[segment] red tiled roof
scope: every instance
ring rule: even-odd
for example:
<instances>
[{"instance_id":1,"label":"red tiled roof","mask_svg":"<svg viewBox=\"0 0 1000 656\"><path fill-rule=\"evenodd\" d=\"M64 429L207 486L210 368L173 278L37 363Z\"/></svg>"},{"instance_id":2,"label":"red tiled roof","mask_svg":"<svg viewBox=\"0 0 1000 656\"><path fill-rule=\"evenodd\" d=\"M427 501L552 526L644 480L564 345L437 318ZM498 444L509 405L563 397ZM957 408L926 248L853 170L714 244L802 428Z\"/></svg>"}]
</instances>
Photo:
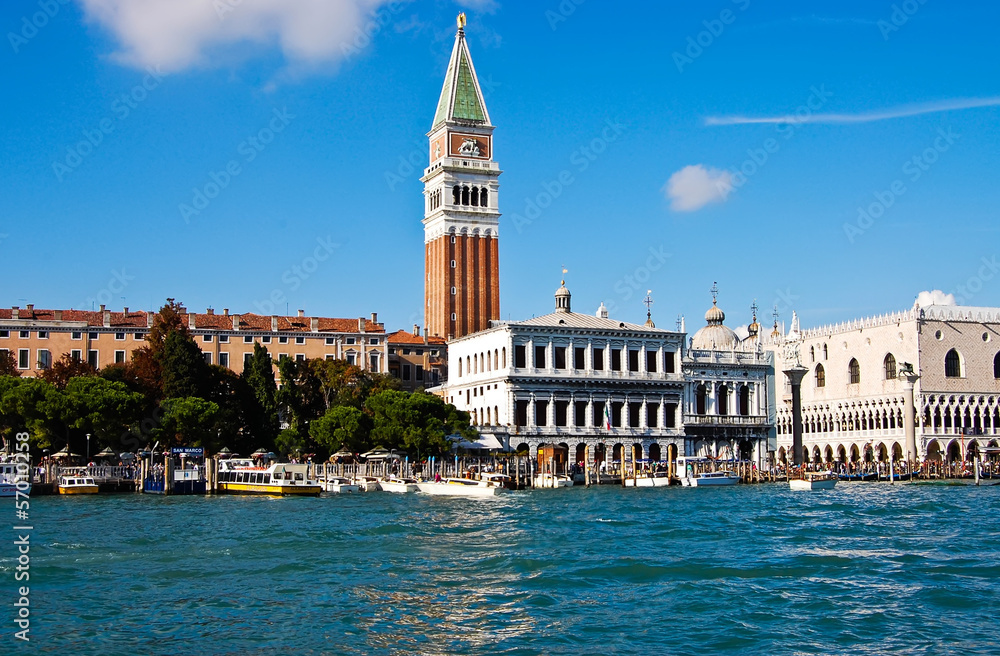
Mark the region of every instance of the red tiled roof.
<instances>
[{"instance_id":1,"label":"red tiled roof","mask_svg":"<svg viewBox=\"0 0 1000 656\"><path fill-rule=\"evenodd\" d=\"M238 330L271 332L273 318L269 315L246 314L186 313L181 315L185 326L189 326L190 316L194 316L196 329L233 330L234 317L239 318ZM149 314L156 314L143 311L117 312L111 311L110 316L110 327L147 328ZM318 332L359 333L359 319L318 317ZM84 322L89 326L104 327L104 313L100 311L71 310L62 310L61 320L67 322ZM277 316L277 331L282 332L312 332L312 317ZM26 308L19 308L19 319L30 319L38 321L56 321L55 310L34 308L30 313ZM365 319L365 333L385 333L384 324ZM0 312L0 321L13 319L13 309L2 308Z\"/></svg>"},{"instance_id":2,"label":"red tiled roof","mask_svg":"<svg viewBox=\"0 0 1000 656\"><path fill-rule=\"evenodd\" d=\"M386 340L388 344L425 344L424 336L415 335L411 332L404 330L397 331L386 336ZM435 336L431 336L427 338L427 344L442 345L446 345L446 339Z\"/></svg>"}]
</instances>

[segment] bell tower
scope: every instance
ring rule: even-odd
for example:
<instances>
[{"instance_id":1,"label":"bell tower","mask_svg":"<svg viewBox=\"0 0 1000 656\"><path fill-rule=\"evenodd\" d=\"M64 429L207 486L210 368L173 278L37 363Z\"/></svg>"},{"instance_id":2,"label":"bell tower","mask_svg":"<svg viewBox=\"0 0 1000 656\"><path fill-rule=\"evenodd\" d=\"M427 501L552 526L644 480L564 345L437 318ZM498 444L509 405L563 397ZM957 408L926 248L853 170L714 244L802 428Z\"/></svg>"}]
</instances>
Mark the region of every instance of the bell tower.
<instances>
[{"instance_id":1,"label":"bell tower","mask_svg":"<svg viewBox=\"0 0 1000 656\"><path fill-rule=\"evenodd\" d=\"M420 180L424 183L425 209L423 223L425 231L425 324L427 335L456 338L488 328L491 320L499 319L498 236L498 178L501 172L493 157L493 129L465 38L465 14L458 16L458 30L432 127L429 133L429 164Z\"/></svg>"}]
</instances>

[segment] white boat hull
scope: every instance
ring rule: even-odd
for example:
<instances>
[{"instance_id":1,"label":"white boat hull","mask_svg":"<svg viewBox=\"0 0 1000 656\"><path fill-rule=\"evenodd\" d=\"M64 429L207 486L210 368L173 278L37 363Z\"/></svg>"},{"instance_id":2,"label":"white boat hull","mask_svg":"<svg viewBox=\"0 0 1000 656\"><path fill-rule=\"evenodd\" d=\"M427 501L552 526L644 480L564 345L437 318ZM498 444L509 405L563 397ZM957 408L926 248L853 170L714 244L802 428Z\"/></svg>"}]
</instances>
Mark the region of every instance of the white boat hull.
<instances>
[{"instance_id":1,"label":"white boat hull","mask_svg":"<svg viewBox=\"0 0 1000 656\"><path fill-rule=\"evenodd\" d=\"M652 479L654 487L668 487L670 484L670 480L669 476L663 475L665 476L657 476Z\"/></svg>"},{"instance_id":2,"label":"white boat hull","mask_svg":"<svg viewBox=\"0 0 1000 656\"><path fill-rule=\"evenodd\" d=\"M356 485L352 483L322 482L321 484L324 490L331 493L356 493L360 491L360 488Z\"/></svg>"},{"instance_id":3,"label":"white boat hull","mask_svg":"<svg viewBox=\"0 0 1000 656\"><path fill-rule=\"evenodd\" d=\"M503 487L486 486L475 484L470 484L439 482L422 482L417 484L420 492L425 494L439 496L451 496L481 498L497 496L505 491Z\"/></svg>"},{"instance_id":4,"label":"white boat hull","mask_svg":"<svg viewBox=\"0 0 1000 656\"><path fill-rule=\"evenodd\" d=\"M826 490L833 489L838 481L835 477L830 479L818 480L811 481L800 479L793 479L788 482L791 490L803 491L818 490Z\"/></svg>"},{"instance_id":5,"label":"white boat hull","mask_svg":"<svg viewBox=\"0 0 1000 656\"><path fill-rule=\"evenodd\" d=\"M410 483L398 481L387 481L383 480L380 484L382 490L386 492L399 493L411 493L419 491L419 486L415 483Z\"/></svg>"},{"instance_id":6,"label":"white boat hull","mask_svg":"<svg viewBox=\"0 0 1000 656\"><path fill-rule=\"evenodd\" d=\"M15 497L17 492L17 488L15 483L8 483L0 483L0 498L7 497ZM31 488L30 484L26 489L21 490L23 494L30 495Z\"/></svg>"}]
</instances>

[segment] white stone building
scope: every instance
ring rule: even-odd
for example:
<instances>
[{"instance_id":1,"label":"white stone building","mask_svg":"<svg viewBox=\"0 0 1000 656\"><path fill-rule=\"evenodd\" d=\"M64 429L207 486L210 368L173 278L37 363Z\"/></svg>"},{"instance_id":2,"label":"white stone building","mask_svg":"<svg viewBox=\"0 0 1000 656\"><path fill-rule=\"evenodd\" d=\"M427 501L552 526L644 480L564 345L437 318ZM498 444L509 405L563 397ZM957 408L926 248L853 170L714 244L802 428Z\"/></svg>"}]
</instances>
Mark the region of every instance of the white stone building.
<instances>
[{"instance_id":1,"label":"white stone building","mask_svg":"<svg viewBox=\"0 0 1000 656\"><path fill-rule=\"evenodd\" d=\"M794 362L795 355L809 371L802 382L803 442L809 460L815 462L902 459L908 459L904 427L907 382L900 374L908 362L919 377L914 386L916 459L960 461L988 446L996 446L1000 437L1000 309L941 305L916 306L907 311L800 331L796 317L788 334L767 340L764 346L775 353L780 388L777 415L779 461L787 457L792 441L791 389L780 372Z\"/></svg>"},{"instance_id":2,"label":"white stone building","mask_svg":"<svg viewBox=\"0 0 1000 656\"><path fill-rule=\"evenodd\" d=\"M642 457L653 461L672 460L679 455L708 455L728 457L735 452L760 463L766 461L769 431L773 428L768 392L773 386L772 354L761 350L755 339L742 344L716 314L693 339L696 349L686 350L684 332L659 329L649 319L644 326L611 319L603 304L595 316L571 312L570 295L564 284L556 291L556 312L521 322L495 322L491 328L449 342L449 382L435 391L460 409L470 412L480 431L515 449L535 453L545 444L565 447L570 462L616 461ZM719 349L707 348L709 336L728 331L734 341L718 344Z\"/></svg>"},{"instance_id":3,"label":"white stone building","mask_svg":"<svg viewBox=\"0 0 1000 656\"><path fill-rule=\"evenodd\" d=\"M685 452L681 405L685 390L680 360L684 339L683 333L655 328L650 320L643 326L611 319L603 305L596 316L571 312L570 295L564 284L556 293L556 312L522 322L495 322L491 328L449 342L449 382L437 391L460 409L469 411L482 434L492 434L513 449L535 452L541 445L552 444L567 448L570 462L583 462L589 446L589 461L620 460L623 449L627 460L638 457L661 461Z\"/></svg>"},{"instance_id":4,"label":"white stone building","mask_svg":"<svg viewBox=\"0 0 1000 656\"><path fill-rule=\"evenodd\" d=\"M732 456L762 465L775 450L774 417L774 361L772 353L763 349L759 338L760 328L755 316L748 328L749 336L741 340L734 331L724 325L725 315L713 297L713 304L705 316L707 324L693 335L683 357L685 388L683 421L686 435L686 454L728 458Z\"/></svg>"}]
</instances>

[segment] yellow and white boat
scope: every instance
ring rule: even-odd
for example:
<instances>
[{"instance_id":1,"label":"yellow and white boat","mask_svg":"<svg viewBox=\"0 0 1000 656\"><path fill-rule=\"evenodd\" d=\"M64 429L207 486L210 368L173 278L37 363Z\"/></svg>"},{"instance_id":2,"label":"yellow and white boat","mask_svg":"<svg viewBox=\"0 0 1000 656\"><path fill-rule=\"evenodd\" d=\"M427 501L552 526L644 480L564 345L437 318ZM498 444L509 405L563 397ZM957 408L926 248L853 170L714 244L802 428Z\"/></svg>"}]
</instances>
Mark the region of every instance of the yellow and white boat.
<instances>
[{"instance_id":1,"label":"yellow and white boat","mask_svg":"<svg viewBox=\"0 0 1000 656\"><path fill-rule=\"evenodd\" d=\"M258 466L250 459L235 458L220 461L218 475L217 489L219 493L242 494L259 494L279 496L300 495L317 496L323 491L317 480L308 478L308 464L275 463L266 467Z\"/></svg>"},{"instance_id":2,"label":"yellow and white boat","mask_svg":"<svg viewBox=\"0 0 1000 656\"><path fill-rule=\"evenodd\" d=\"M59 494L97 494L99 489L95 479L84 472L78 473L65 473L60 475L58 480L57 489Z\"/></svg>"}]
</instances>

